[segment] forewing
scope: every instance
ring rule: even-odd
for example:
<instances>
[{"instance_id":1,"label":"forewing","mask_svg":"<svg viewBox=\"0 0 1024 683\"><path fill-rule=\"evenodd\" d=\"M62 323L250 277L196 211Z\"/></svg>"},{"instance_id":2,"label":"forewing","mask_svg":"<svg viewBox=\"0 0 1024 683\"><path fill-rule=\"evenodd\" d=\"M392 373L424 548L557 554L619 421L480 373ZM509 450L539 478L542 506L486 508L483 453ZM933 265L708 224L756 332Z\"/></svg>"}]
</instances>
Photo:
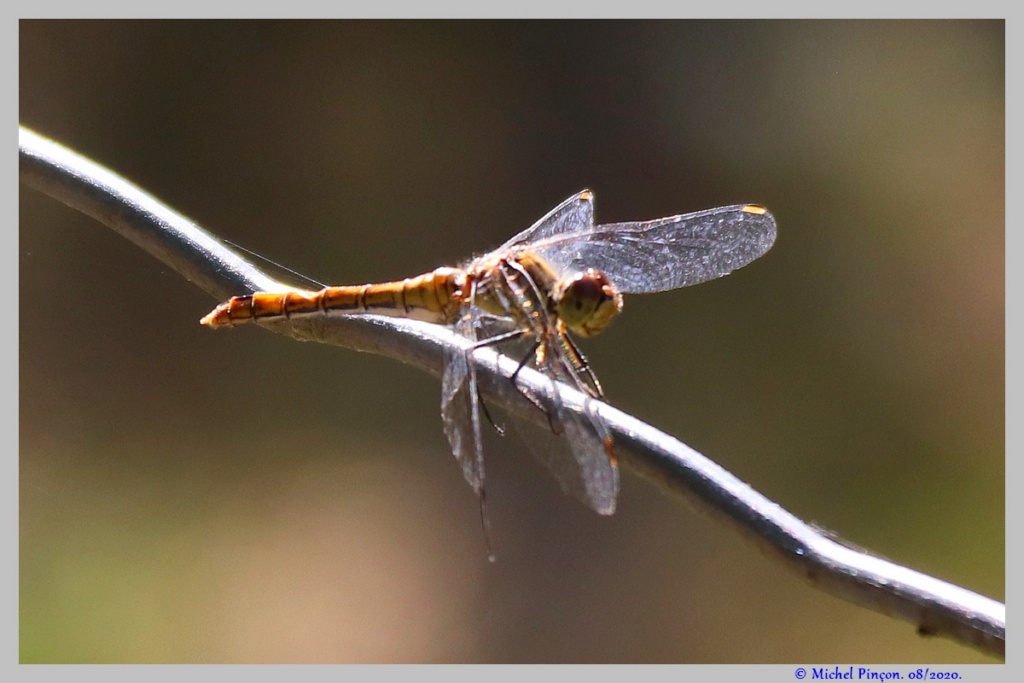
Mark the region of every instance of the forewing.
<instances>
[{"instance_id":1,"label":"forewing","mask_svg":"<svg viewBox=\"0 0 1024 683\"><path fill-rule=\"evenodd\" d=\"M547 467L566 493L573 496L598 513L604 515L614 514L619 485L618 468L608 451L611 447L610 430L594 409L594 399L586 398L580 411L571 408L562 400L559 381L551 381L552 402L536 399L548 413L548 424L541 430L532 427L522 436L535 456ZM553 359L543 371L548 380L557 379L572 386L579 386L579 382Z\"/></svg>"},{"instance_id":2,"label":"forewing","mask_svg":"<svg viewBox=\"0 0 1024 683\"><path fill-rule=\"evenodd\" d=\"M725 275L755 260L770 249L777 237L774 217L764 208L753 205L735 205L649 221L608 224L578 231L546 232L544 238L531 237L531 250L538 252L562 272L579 272L591 267L603 271L623 293L651 293L692 285Z\"/></svg>"},{"instance_id":3,"label":"forewing","mask_svg":"<svg viewBox=\"0 0 1024 683\"><path fill-rule=\"evenodd\" d=\"M568 441L579 470L578 476L581 487L565 489L600 514L609 515L614 514L619 487L619 475L617 465L613 459L611 435L608 427L594 410L593 399L586 398L582 414L560 405L559 416L565 430L565 437Z\"/></svg>"},{"instance_id":4,"label":"forewing","mask_svg":"<svg viewBox=\"0 0 1024 683\"><path fill-rule=\"evenodd\" d=\"M446 353L445 367L442 378L442 391L441 412L444 430L454 454L461 467L466 480L478 495L482 491L484 476L480 421L479 401L475 384L475 376L470 367L467 353L460 349L449 349ZM469 310L454 324L455 332L474 340L474 316Z\"/></svg>"},{"instance_id":5,"label":"forewing","mask_svg":"<svg viewBox=\"0 0 1024 683\"><path fill-rule=\"evenodd\" d=\"M516 235L500 247L497 251L502 252L512 248L559 235L585 232L593 227L593 194L588 190L583 190L564 201L539 220L529 228Z\"/></svg>"}]
</instances>

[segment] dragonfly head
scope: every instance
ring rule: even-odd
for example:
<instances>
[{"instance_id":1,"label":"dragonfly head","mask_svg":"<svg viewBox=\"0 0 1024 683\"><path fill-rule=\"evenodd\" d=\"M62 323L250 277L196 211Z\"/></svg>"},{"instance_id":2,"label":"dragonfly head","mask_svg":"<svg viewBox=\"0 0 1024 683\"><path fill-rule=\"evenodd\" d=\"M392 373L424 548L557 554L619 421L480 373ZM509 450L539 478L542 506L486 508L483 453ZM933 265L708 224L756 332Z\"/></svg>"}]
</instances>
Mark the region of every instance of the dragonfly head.
<instances>
[{"instance_id":1,"label":"dragonfly head","mask_svg":"<svg viewBox=\"0 0 1024 683\"><path fill-rule=\"evenodd\" d=\"M553 298L557 315L568 329L582 337L589 337L601 332L622 308L622 297L619 291L603 272L591 268L560 280L556 284L553 290Z\"/></svg>"}]
</instances>

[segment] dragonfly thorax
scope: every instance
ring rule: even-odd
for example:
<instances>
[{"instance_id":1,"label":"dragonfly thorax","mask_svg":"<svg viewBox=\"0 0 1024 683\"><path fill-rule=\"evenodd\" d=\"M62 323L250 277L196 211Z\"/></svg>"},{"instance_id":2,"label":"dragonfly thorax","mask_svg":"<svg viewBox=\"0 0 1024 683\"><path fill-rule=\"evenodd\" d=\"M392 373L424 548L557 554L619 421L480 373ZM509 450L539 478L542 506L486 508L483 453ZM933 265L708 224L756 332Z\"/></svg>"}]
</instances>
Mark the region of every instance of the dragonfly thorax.
<instances>
[{"instance_id":1,"label":"dragonfly thorax","mask_svg":"<svg viewBox=\"0 0 1024 683\"><path fill-rule=\"evenodd\" d=\"M548 338L560 329L566 329L582 337L589 337L601 332L622 308L622 296L618 289L602 271L591 268L566 276L560 276L548 262L537 254L527 251L523 251L492 261L480 260L469 270L468 279L475 281L473 303L489 313L508 316L525 329L529 329L537 338Z\"/></svg>"},{"instance_id":2,"label":"dragonfly thorax","mask_svg":"<svg viewBox=\"0 0 1024 683\"><path fill-rule=\"evenodd\" d=\"M583 337L589 337L601 332L622 309L622 297L620 292L604 273L591 268L572 276L563 278L558 281L552 291L552 299L558 316L568 329Z\"/></svg>"}]
</instances>

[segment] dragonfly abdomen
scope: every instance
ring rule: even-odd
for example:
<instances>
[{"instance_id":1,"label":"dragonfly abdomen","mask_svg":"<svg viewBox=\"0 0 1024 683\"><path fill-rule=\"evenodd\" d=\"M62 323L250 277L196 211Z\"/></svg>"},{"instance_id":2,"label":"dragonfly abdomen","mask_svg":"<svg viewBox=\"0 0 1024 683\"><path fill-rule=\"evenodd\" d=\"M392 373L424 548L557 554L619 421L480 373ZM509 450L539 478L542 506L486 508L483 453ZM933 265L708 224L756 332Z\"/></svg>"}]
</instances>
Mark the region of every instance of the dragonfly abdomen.
<instances>
[{"instance_id":1,"label":"dragonfly abdomen","mask_svg":"<svg viewBox=\"0 0 1024 683\"><path fill-rule=\"evenodd\" d=\"M386 283L328 287L318 291L258 292L250 295L236 296L221 304L201 320L201 324L213 327L229 326L262 320L336 314L374 314L415 319L434 323L447 324L453 321L458 311L465 280L465 271L453 268L440 268L412 278Z\"/></svg>"}]
</instances>

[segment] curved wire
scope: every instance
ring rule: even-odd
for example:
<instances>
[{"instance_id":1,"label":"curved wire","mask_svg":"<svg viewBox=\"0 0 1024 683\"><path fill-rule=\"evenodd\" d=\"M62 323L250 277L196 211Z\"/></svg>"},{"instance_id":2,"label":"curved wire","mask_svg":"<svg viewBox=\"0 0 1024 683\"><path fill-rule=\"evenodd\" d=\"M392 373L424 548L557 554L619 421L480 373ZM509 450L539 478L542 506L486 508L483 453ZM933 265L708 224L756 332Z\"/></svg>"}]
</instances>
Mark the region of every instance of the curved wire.
<instances>
[{"instance_id":1,"label":"curved wire","mask_svg":"<svg viewBox=\"0 0 1024 683\"><path fill-rule=\"evenodd\" d=\"M704 456L674 438L605 403L596 402L564 383L558 387L558 398L572 410L583 411L588 399L611 429L622 464L725 521L757 542L760 548L810 580L814 586L865 607L915 624L920 634L945 636L1000 657L1005 657L1005 606L997 601L845 545L799 519ZM117 231L219 300L243 293L286 288L198 226L109 170L26 128L19 127L20 180ZM368 315L297 320L260 325L279 333L387 356L440 376L446 352L466 348L467 340L445 327L409 320ZM472 352L483 395L525 419L546 420L508 381L520 364L486 347ZM550 385L538 372L523 367L516 381L535 395L550 397Z\"/></svg>"}]
</instances>

